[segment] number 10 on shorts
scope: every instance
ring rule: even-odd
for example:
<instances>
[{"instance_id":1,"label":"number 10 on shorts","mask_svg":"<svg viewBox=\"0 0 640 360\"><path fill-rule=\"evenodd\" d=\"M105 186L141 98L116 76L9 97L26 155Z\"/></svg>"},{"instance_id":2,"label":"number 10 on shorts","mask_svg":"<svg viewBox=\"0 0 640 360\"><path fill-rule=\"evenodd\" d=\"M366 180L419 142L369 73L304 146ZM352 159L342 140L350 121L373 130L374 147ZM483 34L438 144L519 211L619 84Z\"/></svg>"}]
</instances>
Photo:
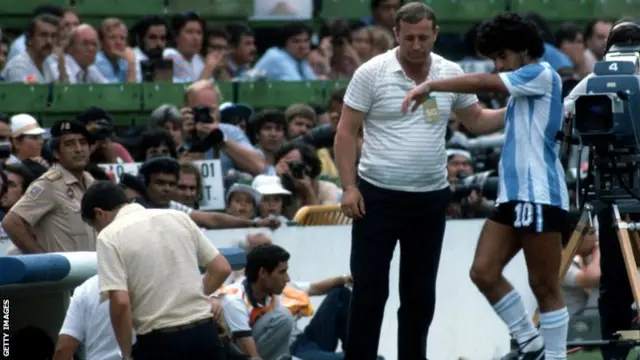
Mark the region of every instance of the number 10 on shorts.
<instances>
[{"instance_id":1,"label":"number 10 on shorts","mask_svg":"<svg viewBox=\"0 0 640 360\"><path fill-rule=\"evenodd\" d=\"M518 202L514 208L514 221L513 226L516 228L524 228L529 227L533 223L534 217L534 208L533 204L525 202Z\"/></svg>"}]
</instances>

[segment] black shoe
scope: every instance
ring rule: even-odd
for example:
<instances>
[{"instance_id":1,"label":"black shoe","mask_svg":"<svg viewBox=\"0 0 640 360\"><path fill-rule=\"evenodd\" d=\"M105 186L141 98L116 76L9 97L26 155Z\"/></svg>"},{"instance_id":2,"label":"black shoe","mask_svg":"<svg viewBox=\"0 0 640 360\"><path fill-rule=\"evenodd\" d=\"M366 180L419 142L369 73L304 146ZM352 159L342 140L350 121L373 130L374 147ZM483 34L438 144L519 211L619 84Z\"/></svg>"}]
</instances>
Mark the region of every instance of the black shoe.
<instances>
[{"instance_id":1,"label":"black shoe","mask_svg":"<svg viewBox=\"0 0 640 360\"><path fill-rule=\"evenodd\" d=\"M518 359L521 360L544 360L545 358L544 353L545 355L545 349L543 345L540 349L535 350L527 352L523 352L522 350L519 351L520 355ZM524 349L527 345L533 341L538 338L539 334L538 336L532 338L522 344L518 344L520 349Z\"/></svg>"}]
</instances>

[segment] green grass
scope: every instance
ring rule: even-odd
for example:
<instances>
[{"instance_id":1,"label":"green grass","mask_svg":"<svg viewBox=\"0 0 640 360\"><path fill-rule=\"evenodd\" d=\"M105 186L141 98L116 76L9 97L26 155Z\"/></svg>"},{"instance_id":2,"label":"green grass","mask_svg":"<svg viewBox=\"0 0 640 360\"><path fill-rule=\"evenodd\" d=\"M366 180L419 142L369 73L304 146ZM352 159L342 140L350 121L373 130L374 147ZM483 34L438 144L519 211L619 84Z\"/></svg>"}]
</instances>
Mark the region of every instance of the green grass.
<instances>
[{"instance_id":1,"label":"green grass","mask_svg":"<svg viewBox=\"0 0 640 360\"><path fill-rule=\"evenodd\" d=\"M598 349L594 351L582 351L572 354L568 355L568 360L601 360L603 359ZM627 358L627 360L633 360L637 359L640 354L640 351L636 350L631 352Z\"/></svg>"}]
</instances>

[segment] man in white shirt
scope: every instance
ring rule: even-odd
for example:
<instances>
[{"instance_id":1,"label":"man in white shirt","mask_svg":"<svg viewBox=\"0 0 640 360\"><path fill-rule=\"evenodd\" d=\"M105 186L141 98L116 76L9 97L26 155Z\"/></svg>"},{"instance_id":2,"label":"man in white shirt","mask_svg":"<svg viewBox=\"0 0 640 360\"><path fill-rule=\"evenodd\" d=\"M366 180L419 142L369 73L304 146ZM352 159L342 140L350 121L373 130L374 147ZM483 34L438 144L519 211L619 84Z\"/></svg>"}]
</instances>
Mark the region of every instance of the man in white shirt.
<instances>
[{"instance_id":1,"label":"man in white shirt","mask_svg":"<svg viewBox=\"0 0 640 360\"><path fill-rule=\"evenodd\" d=\"M69 360L82 343L84 347L86 360L122 360L116 338L110 323L108 302L101 302L98 276L95 275L76 288L71 299L64 322L60 331L53 360ZM134 335L131 342L136 342Z\"/></svg>"},{"instance_id":2,"label":"man in white shirt","mask_svg":"<svg viewBox=\"0 0 640 360\"><path fill-rule=\"evenodd\" d=\"M211 308L207 296L219 288L231 271L229 263L186 214L173 210L147 209L137 204L129 204L124 191L116 184L110 181L98 181L88 188L82 200L81 213L84 220L99 232L97 245L99 286L102 300L109 299L110 317L114 332L124 359L149 360L192 359L224 359L224 349L219 341L217 326L211 315ZM136 333L136 346L134 355L132 344L132 328ZM201 276L199 266L206 269L205 276Z\"/></svg>"},{"instance_id":3,"label":"man in white shirt","mask_svg":"<svg viewBox=\"0 0 640 360\"><path fill-rule=\"evenodd\" d=\"M107 83L106 79L94 64L100 45L97 31L90 25L86 24L82 24L71 31L67 53L62 56L57 57L57 61L52 62L52 70L57 80L61 82L67 82L71 84L100 84Z\"/></svg>"},{"instance_id":4,"label":"man in white shirt","mask_svg":"<svg viewBox=\"0 0 640 360\"><path fill-rule=\"evenodd\" d=\"M427 79L442 79L464 74L459 65L431 52L439 32L434 11L425 4L414 2L403 6L397 13L395 31L399 47L371 59L356 71L348 86L335 140L335 157L343 186L342 207L344 214L354 219L352 233L351 266L354 284L351 304L348 341L345 351L347 360L375 359L378 347L383 315L389 287L389 267L398 239L401 247L400 307L398 311L398 359L425 359L428 330L434 315L436 280L446 221L446 213L451 195L447 179L445 137L448 122L452 111L468 129L477 133L489 133L499 130L504 124L503 111L482 109L475 95L440 92L425 101L420 112L401 114L402 95ZM356 147L360 128L364 128L364 143L356 177Z\"/></svg>"}]
</instances>

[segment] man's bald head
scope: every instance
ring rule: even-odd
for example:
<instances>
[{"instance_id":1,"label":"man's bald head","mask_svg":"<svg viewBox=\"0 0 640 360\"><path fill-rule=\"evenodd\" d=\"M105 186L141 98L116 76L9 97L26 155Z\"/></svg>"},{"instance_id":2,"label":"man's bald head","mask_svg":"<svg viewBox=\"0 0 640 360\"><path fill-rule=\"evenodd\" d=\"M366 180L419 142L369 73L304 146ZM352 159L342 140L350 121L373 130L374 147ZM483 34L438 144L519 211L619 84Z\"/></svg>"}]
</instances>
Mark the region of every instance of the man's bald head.
<instances>
[{"instance_id":1,"label":"man's bald head","mask_svg":"<svg viewBox=\"0 0 640 360\"><path fill-rule=\"evenodd\" d=\"M73 29L70 34L68 52L82 68L86 68L94 62L99 46L98 33L90 24L81 24Z\"/></svg>"}]
</instances>

